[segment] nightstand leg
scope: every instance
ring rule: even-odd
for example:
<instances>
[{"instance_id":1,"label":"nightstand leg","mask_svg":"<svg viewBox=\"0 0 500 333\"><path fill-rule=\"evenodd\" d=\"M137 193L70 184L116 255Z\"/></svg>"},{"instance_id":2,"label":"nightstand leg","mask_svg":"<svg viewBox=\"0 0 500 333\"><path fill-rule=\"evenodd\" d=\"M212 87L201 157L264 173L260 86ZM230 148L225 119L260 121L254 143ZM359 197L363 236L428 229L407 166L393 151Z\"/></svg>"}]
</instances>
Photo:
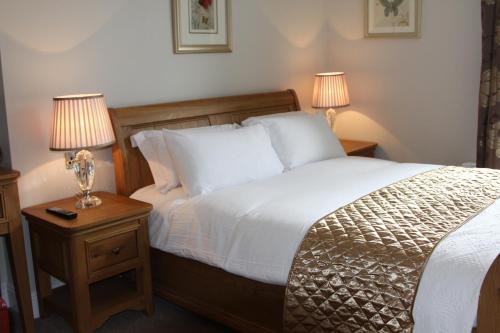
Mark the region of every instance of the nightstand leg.
<instances>
[{"instance_id":1,"label":"nightstand leg","mask_svg":"<svg viewBox=\"0 0 500 333\"><path fill-rule=\"evenodd\" d=\"M39 267L39 253L40 251L38 234L30 228L30 233L32 252L32 257L33 261L38 302L40 317L45 318L48 314L44 302L45 298L51 295L52 291L50 279L50 275L44 271Z\"/></svg>"},{"instance_id":2,"label":"nightstand leg","mask_svg":"<svg viewBox=\"0 0 500 333\"><path fill-rule=\"evenodd\" d=\"M35 264L35 275L37 287L37 294L40 316L41 318L45 318L48 314L48 312L44 304L44 298L49 297L52 291L50 279L50 275L46 273L46 272L42 270Z\"/></svg>"},{"instance_id":3,"label":"nightstand leg","mask_svg":"<svg viewBox=\"0 0 500 333\"><path fill-rule=\"evenodd\" d=\"M145 269L141 268L136 270L136 287L138 291L144 295L145 309L144 308L145 313L149 316L153 315L154 311L154 307L152 298L152 294L151 277L149 273L149 269L143 270Z\"/></svg>"},{"instance_id":4,"label":"nightstand leg","mask_svg":"<svg viewBox=\"0 0 500 333\"><path fill-rule=\"evenodd\" d=\"M90 294L88 285L75 281L74 280L70 287L70 291L72 307L73 315L73 326L76 332L80 333L84 333L93 332L92 328Z\"/></svg>"},{"instance_id":5,"label":"nightstand leg","mask_svg":"<svg viewBox=\"0 0 500 333\"><path fill-rule=\"evenodd\" d=\"M67 284L70 292L71 307L73 319L73 324L74 330L78 333L87 333L93 331L93 320L91 310L90 287L87 280L86 261L86 255L84 251L82 251L82 241L79 239L72 239L69 246L69 260L68 264L70 267L70 280Z\"/></svg>"}]
</instances>

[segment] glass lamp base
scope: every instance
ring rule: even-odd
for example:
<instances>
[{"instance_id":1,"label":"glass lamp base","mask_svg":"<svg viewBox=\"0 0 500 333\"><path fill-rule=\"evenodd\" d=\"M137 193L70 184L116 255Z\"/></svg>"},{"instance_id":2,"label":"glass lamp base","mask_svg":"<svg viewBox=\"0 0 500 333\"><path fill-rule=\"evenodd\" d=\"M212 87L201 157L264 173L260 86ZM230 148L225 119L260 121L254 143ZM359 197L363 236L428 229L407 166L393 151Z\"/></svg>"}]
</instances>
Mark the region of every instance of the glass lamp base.
<instances>
[{"instance_id":1,"label":"glass lamp base","mask_svg":"<svg viewBox=\"0 0 500 333\"><path fill-rule=\"evenodd\" d=\"M101 205L102 201L97 197L91 195L91 190L94 182L95 172L95 164L93 156L91 152L86 150L82 150L77 153L74 159L72 164L78 183L79 187L81 191L81 196L76 204L76 208L83 209L89 208L93 208Z\"/></svg>"},{"instance_id":2,"label":"glass lamp base","mask_svg":"<svg viewBox=\"0 0 500 333\"><path fill-rule=\"evenodd\" d=\"M97 207L102 204L102 200L95 196L87 196L89 197L84 197L78 200L75 206L79 209L93 208Z\"/></svg>"},{"instance_id":3,"label":"glass lamp base","mask_svg":"<svg viewBox=\"0 0 500 333\"><path fill-rule=\"evenodd\" d=\"M329 108L325 113L328 123L329 124L332 131L333 132L335 132L335 126L336 112L333 108Z\"/></svg>"}]
</instances>

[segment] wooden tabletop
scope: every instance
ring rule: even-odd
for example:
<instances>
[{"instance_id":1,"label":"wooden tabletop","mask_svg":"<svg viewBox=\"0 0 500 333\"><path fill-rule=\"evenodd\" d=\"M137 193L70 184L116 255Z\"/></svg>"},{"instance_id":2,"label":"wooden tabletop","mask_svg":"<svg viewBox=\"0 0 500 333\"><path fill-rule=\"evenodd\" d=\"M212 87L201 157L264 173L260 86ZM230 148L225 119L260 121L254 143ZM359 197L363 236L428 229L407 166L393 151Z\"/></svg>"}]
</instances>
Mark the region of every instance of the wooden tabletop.
<instances>
[{"instance_id":1,"label":"wooden tabletop","mask_svg":"<svg viewBox=\"0 0 500 333\"><path fill-rule=\"evenodd\" d=\"M152 205L144 202L106 192L98 192L92 193L102 200L102 204L96 208L78 209L75 206L77 198L73 197L46 203L23 209L22 213L29 219L44 223L48 223L64 232L73 233L88 229L130 217L141 216L149 213L152 209ZM66 220L46 212L46 208L57 207L76 212L78 213L78 217L73 220Z\"/></svg>"},{"instance_id":2,"label":"wooden tabletop","mask_svg":"<svg viewBox=\"0 0 500 333\"><path fill-rule=\"evenodd\" d=\"M354 154L368 149L372 149L376 148L377 144L376 142L363 141L344 139L340 139L340 141L347 155L348 154Z\"/></svg>"},{"instance_id":3,"label":"wooden tabletop","mask_svg":"<svg viewBox=\"0 0 500 333\"><path fill-rule=\"evenodd\" d=\"M8 180L17 179L20 175L20 173L18 171L9 169L0 168L0 181L4 181Z\"/></svg>"}]
</instances>

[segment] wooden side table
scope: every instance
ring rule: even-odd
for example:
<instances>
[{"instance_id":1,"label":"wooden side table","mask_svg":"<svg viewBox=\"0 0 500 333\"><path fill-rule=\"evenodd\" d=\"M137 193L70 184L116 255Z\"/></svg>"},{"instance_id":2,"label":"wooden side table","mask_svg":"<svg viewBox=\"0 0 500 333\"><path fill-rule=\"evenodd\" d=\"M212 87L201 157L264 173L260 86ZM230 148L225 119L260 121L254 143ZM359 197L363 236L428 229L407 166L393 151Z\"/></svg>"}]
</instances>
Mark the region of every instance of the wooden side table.
<instances>
[{"instance_id":1,"label":"wooden side table","mask_svg":"<svg viewBox=\"0 0 500 333\"><path fill-rule=\"evenodd\" d=\"M343 139L339 139L345 151L348 156L353 156L374 157L376 146L377 148L377 143L364 141L353 140Z\"/></svg>"},{"instance_id":2,"label":"wooden side table","mask_svg":"<svg viewBox=\"0 0 500 333\"><path fill-rule=\"evenodd\" d=\"M31 298L31 292L28 275L26 254L21 216L17 183L17 179L20 175L19 172L12 170L0 169L0 235L4 235L8 237L8 245L11 268L15 286L18 306L20 311L24 332L34 332L34 322Z\"/></svg>"},{"instance_id":3,"label":"wooden side table","mask_svg":"<svg viewBox=\"0 0 500 333\"><path fill-rule=\"evenodd\" d=\"M43 317L50 311L58 312L71 323L76 332L90 332L101 326L109 317L126 309L144 310L149 316L153 311L148 229L148 217L152 208L150 204L105 192L101 192L96 194L104 201L100 207L81 210L75 208L76 198L69 198L24 209L23 213L29 221L40 311ZM57 207L78 212L77 219L68 221L45 212L48 207ZM66 285L52 290L49 279L50 275L66 283Z\"/></svg>"}]
</instances>

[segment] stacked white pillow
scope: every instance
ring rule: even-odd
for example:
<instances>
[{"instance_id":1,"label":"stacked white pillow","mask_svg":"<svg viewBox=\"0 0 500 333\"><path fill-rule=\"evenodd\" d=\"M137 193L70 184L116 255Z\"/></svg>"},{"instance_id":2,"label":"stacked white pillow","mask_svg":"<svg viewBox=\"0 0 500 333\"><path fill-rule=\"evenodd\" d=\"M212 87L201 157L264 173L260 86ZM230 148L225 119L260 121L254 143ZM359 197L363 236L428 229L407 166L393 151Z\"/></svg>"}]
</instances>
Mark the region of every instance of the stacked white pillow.
<instances>
[{"instance_id":1,"label":"stacked white pillow","mask_svg":"<svg viewBox=\"0 0 500 333\"><path fill-rule=\"evenodd\" d=\"M148 162L157 188L160 192L165 193L181 184L190 196L205 194L225 187L237 185L280 174L285 170L290 170L312 162L346 156L338 139L328 125L322 113L313 115L303 112L288 112L249 118L243 122L244 127L233 124L177 130L150 130L140 132L131 137L132 145L138 147Z\"/></svg>"},{"instance_id":2,"label":"stacked white pillow","mask_svg":"<svg viewBox=\"0 0 500 333\"><path fill-rule=\"evenodd\" d=\"M171 189L176 187L179 182L174 170L170 155L168 152L161 130L146 130L138 133L132 136L131 139L132 147L138 147L148 164L153 177L156 189L162 193L166 193Z\"/></svg>"},{"instance_id":3,"label":"stacked white pillow","mask_svg":"<svg viewBox=\"0 0 500 333\"><path fill-rule=\"evenodd\" d=\"M259 117L253 117L248 119L243 122L243 126L253 126L257 124L263 125L266 129L270 136L272 144L278 155L286 170L290 170L309 163L340 157L346 156L341 143L328 125L326 119L322 113L317 113L313 115L303 112L292 112L288 113Z\"/></svg>"},{"instance_id":4,"label":"stacked white pillow","mask_svg":"<svg viewBox=\"0 0 500 333\"><path fill-rule=\"evenodd\" d=\"M133 147L138 147L145 158L150 168L155 184L156 189L162 193L166 193L170 190L180 185L179 179L175 171L174 165L166 144L163 131L161 130L147 130L137 133L131 137L131 142ZM230 131L240 127L236 124L226 124L224 125L212 126L184 129L172 131L173 132L189 133Z\"/></svg>"},{"instance_id":5,"label":"stacked white pillow","mask_svg":"<svg viewBox=\"0 0 500 333\"><path fill-rule=\"evenodd\" d=\"M174 162L180 180L187 193L191 196L205 194L222 188L246 183L283 173L283 166L272 146L271 141L263 126L257 125L223 132L201 132L193 133L177 132L165 130L164 132L168 148Z\"/></svg>"}]
</instances>

